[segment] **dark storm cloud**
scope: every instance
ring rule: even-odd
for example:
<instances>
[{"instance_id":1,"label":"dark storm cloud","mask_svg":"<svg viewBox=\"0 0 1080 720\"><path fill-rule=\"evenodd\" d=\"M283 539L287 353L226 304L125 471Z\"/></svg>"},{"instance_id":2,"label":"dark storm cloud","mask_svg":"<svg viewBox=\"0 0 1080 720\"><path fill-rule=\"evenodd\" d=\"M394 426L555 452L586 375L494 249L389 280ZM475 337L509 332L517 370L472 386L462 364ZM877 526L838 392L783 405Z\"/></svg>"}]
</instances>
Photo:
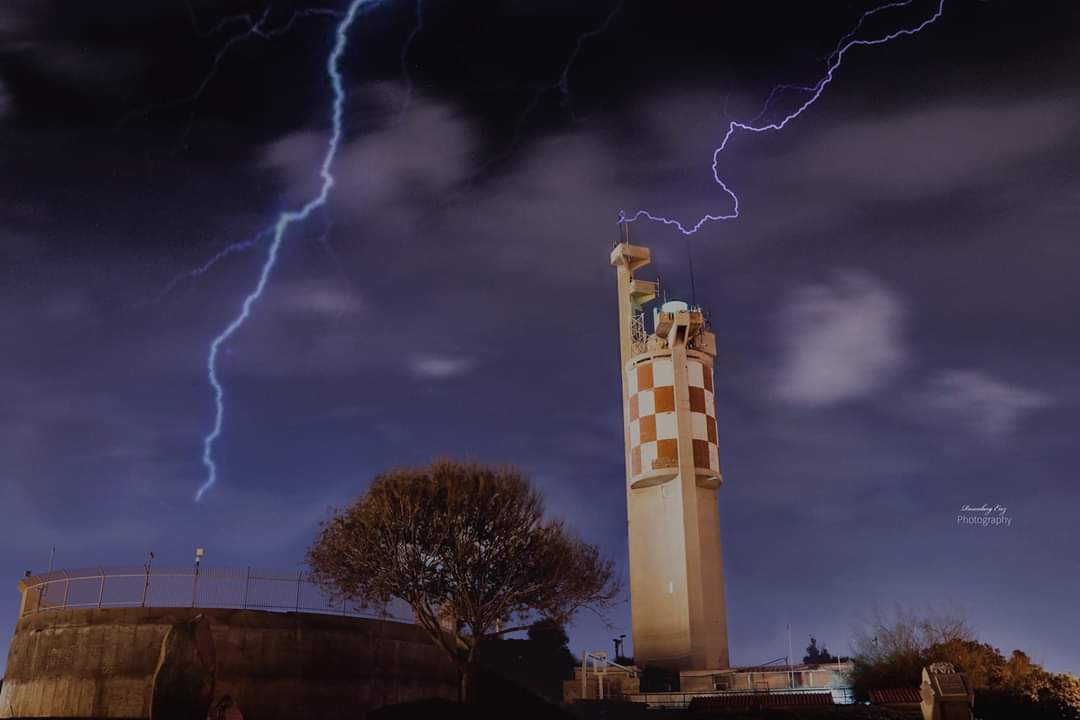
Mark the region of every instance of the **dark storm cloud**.
<instances>
[{"instance_id":1,"label":"dark storm cloud","mask_svg":"<svg viewBox=\"0 0 1080 720\"><path fill-rule=\"evenodd\" d=\"M328 211L290 234L267 292L221 358L227 396L221 482L201 506L190 503L203 472L198 460L212 405L204 371L207 347L250 288L266 245L228 257L204 275L161 289L231 241L253 237L281 209L310 197L326 135L325 22L312 21L281 41L244 44L198 102L120 122L130 112L192 92L217 45L194 34L182 5L138 9L128 31L116 24L130 8L60 17L55 3L5 3L0 20L9 101L0 160L11 171L0 195L0 332L3 336L0 489L10 578L42 565L54 544L60 565L140 562L148 549L186 561L189 546L206 545L218 564L292 566L329 506L348 501L382 468L445 454L520 463L545 491L550 508L625 564L625 506L613 280L607 261L617 210L644 207L685 218L727 207L711 178L711 152L727 120L755 115L771 83L791 69L811 77L851 17L820 17L792 39L749 7L662 13L631 2L583 52L571 78L581 121L570 122L553 94L528 121L519 147L495 165L534 90L557 77L578 33L597 24L611 8L544 7L522 19L510 5L435 7L414 48L415 94L406 106L397 52L414 19L390 4L358 28L348 64L349 118ZM1062 42L1062 11L1038 18L958 5L932 34L854 55L819 104L782 133L736 137L719 168L743 201L740 221L709 226L692 240L698 301L710 309L720 342L717 387L725 486L720 492L734 658L750 664L786 653L785 622L842 652L853 622L877 605L958 602L990 643L1027 649L1056 668L1077 670L1080 661L1061 637L1080 574L1050 560L1076 539L1070 532L1080 349L1075 332L1077 103L1075 43ZM687 242L657 226L635 224L631 237L650 245L670 296L688 295ZM951 521L965 502L1010 504L1017 522L1003 533L959 531ZM606 648L609 631L585 617L574 630L574 647ZM70 52L83 53L96 84L79 91ZM1032 616L1017 619L1034 602L1025 588L1048 589ZM1061 60L1034 73L1032 55ZM622 605L612 619L626 632L630 613Z\"/></svg>"}]
</instances>

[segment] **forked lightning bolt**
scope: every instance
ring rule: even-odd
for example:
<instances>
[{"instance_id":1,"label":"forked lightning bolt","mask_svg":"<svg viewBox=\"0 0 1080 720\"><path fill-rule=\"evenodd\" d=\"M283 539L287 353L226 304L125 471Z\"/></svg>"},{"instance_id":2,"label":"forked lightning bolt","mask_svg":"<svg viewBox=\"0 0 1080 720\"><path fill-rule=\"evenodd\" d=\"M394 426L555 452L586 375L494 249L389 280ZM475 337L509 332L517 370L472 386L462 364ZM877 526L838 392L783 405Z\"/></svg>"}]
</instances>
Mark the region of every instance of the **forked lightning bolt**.
<instances>
[{"instance_id":1,"label":"forked lightning bolt","mask_svg":"<svg viewBox=\"0 0 1080 720\"><path fill-rule=\"evenodd\" d=\"M239 313L210 344L207 366L208 378L214 392L215 414L212 429L204 438L202 460L207 472L207 478L195 493L197 503L216 484L217 468L213 454L214 445L222 432L224 416L224 388L218 376L218 359L223 347L244 324L250 316L254 306L264 292L276 263L287 232L294 223L302 222L325 204L336 181L331 171L343 134L343 111L346 97L339 65L348 43L348 31L362 6L374 4L379 0L353 0L336 27L334 44L326 63L326 70L333 92L331 132L320 168L321 185L318 194L300 208L282 212L272 227L267 253L254 287L244 299Z\"/></svg>"},{"instance_id":2,"label":"forked lightning bolt","mask_svg":"<svg viewBox=\"0 0 1080 720\"><path fill-rule=\"evenodd\" d=\"M909 5L911 0L902 0L877 7L863 14L853 29L847 33L826 60L826 73L814 86L780 85L771 92L762 111L750 122L731 121L719 145L713 152L712 171L714 180L731 200L731 211L719 214L706 214L692 224L685 224L678 219L657 215L647 210L639 210L631 217L619 212L619 223L630 223L640 219L644 219L674 227L685 235L692 235L708 223L738 218L740 211L739 199L735 193L719 176L719 159L736 131L762 133L782 130L818 100L842 64L846 53L853 47L885 44L899 37L914 35L938 20L943 14L945 0L938 0L935 11L927 18L914 27L897 30L873 39L859 39L854 37L867 18L886 10ZM799 91L810 94L795 110L785 115L781 120L763 124L758 124L777 95L788 90Z\"/></svg>"}]
</instances>

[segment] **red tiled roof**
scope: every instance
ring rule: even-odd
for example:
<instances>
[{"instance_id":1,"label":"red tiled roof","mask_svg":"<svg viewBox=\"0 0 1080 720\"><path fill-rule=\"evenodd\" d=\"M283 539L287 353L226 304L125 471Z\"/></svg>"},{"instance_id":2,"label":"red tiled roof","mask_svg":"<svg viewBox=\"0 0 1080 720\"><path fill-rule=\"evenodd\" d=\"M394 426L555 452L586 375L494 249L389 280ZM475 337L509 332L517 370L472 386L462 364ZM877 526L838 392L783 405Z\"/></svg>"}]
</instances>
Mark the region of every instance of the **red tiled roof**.
<instances>
[{"instance_id":1,"label":"red tiled roof","mask_svg":"<svg viewBox=\"0 0 1080 720\"><path fill-rule=\"evenodd\" d=\"M808 706L833 705L832 693L763 693L732 693L720 695L698 696L691 699L689 710L707 710L716 708Z\"/></svg>"},{"instance_id":2,"label":"red tiled roof","mask_svg":"<svg viewBox=\"0 0 1080 720\"><path fill-rule=\"evenodd\" d=\"M890 688L888 689L876 689L870 691L870 699L872 704L892 704L921 703L922 700L919 688Z\"/></svg>"}]
</instances>

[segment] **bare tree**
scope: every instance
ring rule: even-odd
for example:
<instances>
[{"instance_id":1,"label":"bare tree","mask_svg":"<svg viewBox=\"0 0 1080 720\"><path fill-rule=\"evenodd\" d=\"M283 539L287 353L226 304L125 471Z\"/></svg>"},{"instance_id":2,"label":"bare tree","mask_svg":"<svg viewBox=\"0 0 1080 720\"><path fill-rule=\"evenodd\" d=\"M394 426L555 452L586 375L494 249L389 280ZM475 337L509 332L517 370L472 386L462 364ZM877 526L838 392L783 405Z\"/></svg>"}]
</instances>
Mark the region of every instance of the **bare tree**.
<instances>
[{"instance_id":1,"label":"bare tree","mask_svg":"<svg viewBox=\"0 0 1080 720\"><path fill-rule=\"evenodd\" d=\"M616 598L620 589L612 561L603 557L597 548L578 539L559 522L545 519L542 499L521 472L511 467L496 468L441 459L429 467L394 470L377 476L364 496L326 521L306 557L316 579L331 595L368 605L382 604L399 597L413 608L418 622L459 667L463 700L468 698L476 666L478 645L483 639L525 629L539 618L564 623L580 608L604 609Z\"/></svg>"},{"instance_id":2,"label":"bare tree","mask_svg":"<svg viewBox=\"0 0 1080 720\"><path fill-rule=\"evenodd\" d=\"M872 619L855 632L852 644L854 653L851 677L857 698L866 698L870 688L912 687L919 685L922 669L928 662L930 648L948 643L973 641L976 635L959 614L929 610L921 614L898 606L891 617L879 610L875 611Z\"/></svg>"}]
</instances>

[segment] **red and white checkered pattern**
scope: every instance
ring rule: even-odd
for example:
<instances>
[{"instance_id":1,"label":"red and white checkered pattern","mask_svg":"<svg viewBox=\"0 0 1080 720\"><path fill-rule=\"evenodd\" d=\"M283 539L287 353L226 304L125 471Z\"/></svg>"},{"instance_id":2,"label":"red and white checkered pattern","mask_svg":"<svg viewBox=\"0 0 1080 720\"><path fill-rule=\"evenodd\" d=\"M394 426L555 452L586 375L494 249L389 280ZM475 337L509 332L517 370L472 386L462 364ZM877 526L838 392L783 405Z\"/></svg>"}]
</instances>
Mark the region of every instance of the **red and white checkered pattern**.
<instances>
[{"instance_id":1,"label":"red and white checkered pattern","mask_svg":"<svg viewBox=\"0 0 1080 720\"><path fill-rule=\"evenodd\" d=\"M644 476L676 474L678 464L677 425L674 388L674 376L671 356L659 356L630 366L627 371L628 405L625 416L629 425L630 445L629 465L632 482ZM719 466L712 369L697 358L687 358L687 368L694 461L697 474L720 475Z\"/></svg>"}]
</instances>

